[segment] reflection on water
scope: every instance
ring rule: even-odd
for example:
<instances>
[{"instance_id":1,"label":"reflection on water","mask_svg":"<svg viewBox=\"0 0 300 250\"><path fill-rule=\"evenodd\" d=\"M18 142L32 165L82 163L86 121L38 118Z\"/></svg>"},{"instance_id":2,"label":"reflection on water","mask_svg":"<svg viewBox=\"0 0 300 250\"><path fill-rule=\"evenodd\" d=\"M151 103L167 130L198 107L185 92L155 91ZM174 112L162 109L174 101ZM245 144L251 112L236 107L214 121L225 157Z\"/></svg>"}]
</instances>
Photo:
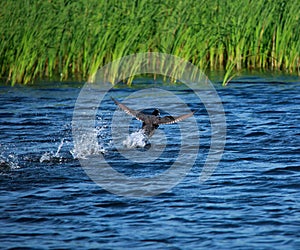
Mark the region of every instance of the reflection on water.
<instances>
[{"instance_id":1,"label":"reflection on water","mask_svg":"<svg viewBox=\"0 0 300 250\"><path fill-rule=\"evenodd\" d=\"M211 130L208 116L204 106L199 103L192 91L180 88L170 90L184 100L192 110L198 110L195 116L198 125L200 140L199 154L191 171L176 187L158 196L136 199L117 196L106 191L91 181L77 159L85 159L90 155L104 155L117 171L133 178L152 177L167 170L179 153L178 148L180 144L178 125L161 126L151 141L151 149L141 150L123 147L139 142L135 136L141 124L133 120L129 128L130 135L118 134L119 143L114 144L110 131L110 122L116 107L107 97L105 110L98 114L94 130L82 134L82 145L74 149L71 127L74 105L80 89L71 84L60 87L56 85L47 85L20 87L0 87L0 225L0 239L3 248L40 248L73 249L93 248L98 249L108 249L133 247L144 249L162 248L166 249L221 248L269 249L270 245L273 249L300 248L299 233L300 229L299 200L300 157L299 153L300 81L291 83L278 79L268 84L259 78L246 78L225 88L217 87L225 109L227 124L226 148L221 162L213 175L205 183L199 183L198 179L210 146ZM113 96L121 100L140 88L119 88L113 89ZM160 149L164 144L163 153L158 155L158 159L148 164L139 156ZM128 161L128 157L136 154L133 164ZM189 160L188 152L182 162ZM176 104L171 108L176 109Z\"/></svg>"}]
</instances>

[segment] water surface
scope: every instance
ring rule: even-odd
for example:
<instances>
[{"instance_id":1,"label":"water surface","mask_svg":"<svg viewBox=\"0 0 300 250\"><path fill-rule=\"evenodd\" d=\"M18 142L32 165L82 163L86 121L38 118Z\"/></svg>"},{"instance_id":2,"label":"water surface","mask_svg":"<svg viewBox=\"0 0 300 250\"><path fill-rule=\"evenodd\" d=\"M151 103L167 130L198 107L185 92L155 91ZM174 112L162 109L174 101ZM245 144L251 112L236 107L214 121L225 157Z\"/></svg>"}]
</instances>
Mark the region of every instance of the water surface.
<instances>
[{"instance_id":1,"label":"water surface","mask_svg":"<svg viewBox=\"0 0 300 250\"><path fill-rule=\"evenodd\" d=\"M212 176L204 183L199 182L199 176L209 149L211 133L209 119L203 106L197 106L192 91L178 88L171 90L186 101L191 109L198 107L199 111L195 116L199 129L200 143L199 154L193 167L187 176L176 186L169 191L153 197L133 198L118 196L107 191L93 182L83 169L74 154L71 124L74 106L80 90L79 84L45 84L23 87L17 86L13 88L5 86L0 86L0 240L2 249L127 249L131 247L137 249L197 249L201 248L216 249L300 249L300 156L299 152L300 140L300 81L291 82L281 78L270 81L257 77L245 77L225 88L215 85L222 100L226 115L227 127L226 145L223 158ZM163 157L154 164L130 164L125 158L121 158L112 144L109 131L111 117L116 108L112 101L107 101L106 112L99 115L95 130L102 147L95 150L96 154L106 152L107 158L116 163L115 170L137 177L148 177L165 171L174 157L178 154L178 125L164 126L160 129L166 134L169 143ZM138 88L114 88L113 95L121 100ZM133 120L131 126L131 132L139 128L139 123ZM91 152L88 145L81 145L87 152ZM156 138L153 145L160 145Z\"/></svg>"}]
</instances>

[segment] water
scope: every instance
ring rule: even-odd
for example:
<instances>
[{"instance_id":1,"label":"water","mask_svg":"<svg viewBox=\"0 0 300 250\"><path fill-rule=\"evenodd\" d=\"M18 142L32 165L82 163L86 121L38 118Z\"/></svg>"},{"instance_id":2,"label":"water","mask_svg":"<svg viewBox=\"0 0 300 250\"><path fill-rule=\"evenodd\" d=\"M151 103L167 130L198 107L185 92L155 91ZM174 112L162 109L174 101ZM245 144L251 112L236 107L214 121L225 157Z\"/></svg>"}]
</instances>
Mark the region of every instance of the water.
<instances>
[{"instance_id":1,"label":"water","mask_svg":"<svg viewBox=\"0 0 300 250\"><path fill-rule=\"evenodd\" d=\"M113 102L108 100L104 112L98 116L91 138L98 138L99 146L82 144L80 148L74 149L71 124L74 106L80 90L80 84L47 84L23 87L0 87L0 240L2 249L172 249L300 249L300 156L299 152L300 90L300 82L277 78L270 82L258 77L245 78L224 88L218 87L217 91L223 102L227 123L226 145L222 160L212 176L204 183L199 182L199 176L209 149L211 132L207 114L203 106L195 115L200 135L200 147L196 162L187 176L177 185L168 191L154 197L131 198L112 194L92 181L81 166L79 160L91 155L104 155L118 171L136 178L153 176L165 171L179 153L178 125L162 126L151 140L151 148L134 150L142 154L152 153L165 142L169 142L161 158L153 164L139 163L130 164L126 158L119 155L118 150L123 148L130 155L131 149L122 144L127 136L120 134L120 144L114 145L110 132L110 121L115 109ZM193 92L177 89L172 90L179 96L186 99L190 109L196 108ZM113 90L113 95L120 100L137 89L120 88ZM138 131L140 123L132 119L129 133ZM188 160L188 153L183 160ZM123 119L131 119L124 115Z\"/></svg>"}]
</instances>

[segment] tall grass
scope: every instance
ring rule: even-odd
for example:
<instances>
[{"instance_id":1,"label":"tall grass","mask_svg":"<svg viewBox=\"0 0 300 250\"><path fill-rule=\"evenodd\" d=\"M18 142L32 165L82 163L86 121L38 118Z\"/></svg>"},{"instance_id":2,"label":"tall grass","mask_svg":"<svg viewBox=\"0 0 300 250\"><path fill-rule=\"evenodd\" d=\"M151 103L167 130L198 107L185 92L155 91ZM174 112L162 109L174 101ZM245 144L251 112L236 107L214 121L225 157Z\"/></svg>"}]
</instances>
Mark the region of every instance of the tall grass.
<instances>
[{"instance_id":1,"label":"tall grass","mask_svg":"<svg viewBox=\"0 0 300 250\"><path fill-rule=\"evenodd\" d=\"M143 0L108 1L100 0L80 0L76 1L66 0L7 0L1 2L0 17L0 71L1 77L12 83L30 83L39 78L44 78L66 80L72 78L78 80L92 80L95 74L100 67L114 60L130 54L141 52L161 52L175 55L183 58L198 66L203 70L225 70L224 85L229 80L234 71L239 71L245 69L260 69L277 70L300 74L300 6L297 1L289 0L228 0L224 1L218 0L188 0L166 1L156 0L151 1Z\"/></svg>"}]
</instances>

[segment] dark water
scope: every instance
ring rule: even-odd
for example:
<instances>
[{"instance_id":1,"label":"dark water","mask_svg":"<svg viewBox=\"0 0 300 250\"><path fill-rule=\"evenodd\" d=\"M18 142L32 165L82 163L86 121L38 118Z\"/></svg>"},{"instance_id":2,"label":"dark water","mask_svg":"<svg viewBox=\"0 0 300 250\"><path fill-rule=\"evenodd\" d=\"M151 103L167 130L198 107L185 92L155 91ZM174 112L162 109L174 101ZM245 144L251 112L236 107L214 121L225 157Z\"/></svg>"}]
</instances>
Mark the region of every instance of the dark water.
<instances>
[{"instance_id":1,"label":"dark water","mask_svg":"<svg viewBox=\"0 0 300 250\"><path fill-rule=\"evenodd\" d=\"M71 124L74 107L80 88L74 85L45 84L32 87L0 87L0 240L2 249L188 249L300 249L300 94L300 81L289 82L283 79L275 78L271 82L264 79L251 77L243 79L224 88L216 87L223 103L227 122L227 136L225 150L221 161L213 175L204 184L198 181L210 144L210 126L208 117L203 107L195 115L201 136L199 154L193 167L189 173L180 183L170 190L154 197L133 198L120 196L111 193L94 183L85 172L74 155ZM107 102L107 112L101 118L96 132L103 148L98 153L106 150L106 156L123 162L117 170L148 177L154 171L162 171L166 169L165 163L170 162L172 155L167 152L160 164L150 165L144 164L142 169L135 165L130 168L125 159L117 159L109 137L109 119L115 108L113 102ZM176 125L162 128L172 142L168 150L178 156L176 136L178 132ZM177 89L175 94L187 99L188 104L193 110L194 96L190 91ZM114 95L120 99L137 89L118 88L113 90ZM140 124L133 121L132 127L136 128ZM89 151L88 145L81 145Z\"/></svg>"}]
</instances>

